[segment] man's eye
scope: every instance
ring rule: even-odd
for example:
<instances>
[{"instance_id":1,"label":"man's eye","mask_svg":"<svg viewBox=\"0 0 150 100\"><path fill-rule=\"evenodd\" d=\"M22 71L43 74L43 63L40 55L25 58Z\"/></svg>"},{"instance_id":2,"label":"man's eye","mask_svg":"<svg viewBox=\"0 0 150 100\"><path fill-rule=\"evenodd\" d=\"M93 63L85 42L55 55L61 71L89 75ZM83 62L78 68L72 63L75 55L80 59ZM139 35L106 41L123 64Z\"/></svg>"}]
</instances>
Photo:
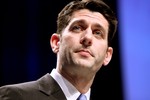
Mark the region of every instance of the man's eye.
<instances>
[{"instance_id":1,"label":"man's eye","mask_svg":"<svg viewBox=\"0 0 150 100\"><path fill-rule=\"evenodd\" d=\"M103 32L101 31L94 31L94 33L93 34L97 37L102 37L103 36Z\"/></svg>"},{"instance_id":2,"label":"man's eye","mask_svg":"<svg viewBox=\"0 0 150 100\"><path fill-rule=\"evenodd\" d=\"M95 31L94 34L97 35L101 35L103 33L100 31Z\"/></svg>"},{"instance_id":3,"label":"man's eye","mask_svg":"<svg viewBox=\"0 0 150 100\"><path fill-rule=\"evenodd\" d=\"M73 26L72 31L77 32L78 32L82 31L82 27L80 26Z\"/></svg>"}]
</instances>

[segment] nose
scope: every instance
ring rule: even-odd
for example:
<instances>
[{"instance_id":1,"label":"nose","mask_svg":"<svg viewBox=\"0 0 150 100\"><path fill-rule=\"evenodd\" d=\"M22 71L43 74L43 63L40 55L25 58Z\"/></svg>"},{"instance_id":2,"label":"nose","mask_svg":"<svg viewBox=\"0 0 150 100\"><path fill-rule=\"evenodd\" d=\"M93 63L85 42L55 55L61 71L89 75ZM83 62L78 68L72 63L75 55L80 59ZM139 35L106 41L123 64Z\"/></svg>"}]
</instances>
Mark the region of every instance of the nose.
<instances>
[{"instance_id":1,"label":"nose","mask_svg":"<svg viewBox=\"0 0 150 100\"><path fill-rule=\"evenodd\" d=\"M92 39L93 35L91 30L86 30L83 34L80 40L80 42L83 46L88 47L86 46L91 46L92 44Z\"/></svg>"}]
</instances>

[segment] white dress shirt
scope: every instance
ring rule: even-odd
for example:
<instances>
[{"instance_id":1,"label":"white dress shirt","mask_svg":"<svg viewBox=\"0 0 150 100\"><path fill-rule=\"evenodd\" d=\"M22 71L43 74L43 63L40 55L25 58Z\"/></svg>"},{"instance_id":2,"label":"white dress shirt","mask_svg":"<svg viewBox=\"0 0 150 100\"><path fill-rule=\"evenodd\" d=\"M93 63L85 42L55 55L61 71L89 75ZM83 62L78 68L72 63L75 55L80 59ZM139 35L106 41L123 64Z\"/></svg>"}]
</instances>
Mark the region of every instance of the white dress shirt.
<instances>
[{"instance_id":1,"label":"white dress shirt","mask_svg":"<svg viewBox=\"0 0 150 100\"><path fill-rule=\"evenodd\" d=\"M76 100L79 96L81 94L71 83L60 74L58 73L56 69L53 69L51 73L50 74L56 81L59 85L64 93L67 99L68 100ZM87 100L90 100L90 95L91 89L89 89L87 93L83 94L86 95Z\"/></svg>"}]
</instances>

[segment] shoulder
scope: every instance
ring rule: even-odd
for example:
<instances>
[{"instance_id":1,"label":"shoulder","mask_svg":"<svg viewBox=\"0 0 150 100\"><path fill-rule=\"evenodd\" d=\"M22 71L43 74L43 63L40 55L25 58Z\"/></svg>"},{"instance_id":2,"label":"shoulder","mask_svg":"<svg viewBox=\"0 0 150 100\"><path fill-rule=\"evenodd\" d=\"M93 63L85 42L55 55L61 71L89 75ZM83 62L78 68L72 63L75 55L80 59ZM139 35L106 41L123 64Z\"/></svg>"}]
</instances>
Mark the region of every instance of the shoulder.
<instances>
[{"instance_id":1,"label":"shoulder","mask_svg":"<svg viewBox=\"0 0 150 100\"><path fill-rule=\"evenodd\" d=\"M17 87L13 85L8 85L0 87L0 100L21 100L21 96L20 92L19 92Z\"/></svg>"},{"instance_id":2,"label":"shoulder","mask_svg":"<svg viewBox=\"0 0 150 100\"><path fill-rule=\"evenodd\" d=\"M4 89L8 89L17 90L26 89L24 90L31 88L32 88L32 89L37 87L37 81L32 81L30 82L26 82L17 84L5 85L1 87L0 86L0 91Z\"/></svg>"},{"instance_id":3,"label":"shoulder","mask_svg":"<svg viewBox=\"0 0 150 100\"><path fill-rule=\"evenodd\" d=\"M50 91L52 87L53 88L52 84L54 84L52 80L54 80L49 76L51 75L47 74L45 75L39 79L35 81L26 82L17 84L7 85L0 87L0 100L41 100L38 98L43 97L43 93L48 94L49 94L49 89Z\"/></svg>"},{"instance_id":4,"label":"shoulder","mask_svg":"<svg viewBox=\"0 0 150 100\"><path fill-rule=\"evenodd\" d=\"M21 98L25 98L23 97L29 95L25 93L29 93L27 92L30 91L30 93L35 90L36 90L37 86L37 82L35 81L31 81L33 82L27 82L18 84L8 85L7 85L0 87L0 100L24 100Z\"/></svg>"}]
</instances>

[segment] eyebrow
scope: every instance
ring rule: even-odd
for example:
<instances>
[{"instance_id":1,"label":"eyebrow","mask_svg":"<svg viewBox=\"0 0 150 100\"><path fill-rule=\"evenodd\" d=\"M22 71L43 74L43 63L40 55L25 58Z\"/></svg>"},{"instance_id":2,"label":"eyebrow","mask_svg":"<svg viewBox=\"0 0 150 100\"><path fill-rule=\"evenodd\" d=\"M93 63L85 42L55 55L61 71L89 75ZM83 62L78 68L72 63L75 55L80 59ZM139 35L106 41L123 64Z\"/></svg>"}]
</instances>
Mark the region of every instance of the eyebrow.
<instances>
[{"instance_id":1,"label":"eyebrow","mask_svg":"<svg viewBox=\"0 0 150 100\"><path fill-rule=\"evenodd\" d=\"M72 23L71 25L78 24L78 23L81 24L87 24L87 22L85 20L81 19L82 20L77 20Z\"/></svg>"},{"instance_id":2,"label":"eyebrow","mask_svg":"<svg viewBox=\"0 0 150 100\"><path fill-rule=\"evenodd\" d=\"M84 19L81 19L77 20L72 23L71 22L71 26L75 24L82 24L80 25L84 24L88 24L87 23ZM93 26L92 24L92 28L94 26L96 28L102 30L105 34L106 32L106 31L103 26L97 23L96 22Z\"/></svg>"}]
</instances>

